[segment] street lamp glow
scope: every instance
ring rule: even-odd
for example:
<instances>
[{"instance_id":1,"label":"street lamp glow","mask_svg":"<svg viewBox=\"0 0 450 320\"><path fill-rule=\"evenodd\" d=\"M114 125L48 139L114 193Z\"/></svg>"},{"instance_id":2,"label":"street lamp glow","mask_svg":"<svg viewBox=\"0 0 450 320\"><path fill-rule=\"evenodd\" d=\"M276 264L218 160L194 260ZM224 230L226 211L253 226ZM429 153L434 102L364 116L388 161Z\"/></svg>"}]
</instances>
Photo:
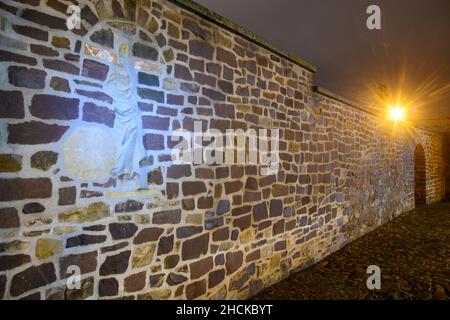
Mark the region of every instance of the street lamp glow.
<instances>
[{"instance_id":1,"label":"street lamp glow","mask_svg":"<svg viewBox=\"0 0 450 320\"><path fill-rule=\"evenodd\" d=\"M404 118L404 109L398 106L394 106L389 108L389 114L392 120L397 121L402 121Z\"/></svg>"}]
</instances>

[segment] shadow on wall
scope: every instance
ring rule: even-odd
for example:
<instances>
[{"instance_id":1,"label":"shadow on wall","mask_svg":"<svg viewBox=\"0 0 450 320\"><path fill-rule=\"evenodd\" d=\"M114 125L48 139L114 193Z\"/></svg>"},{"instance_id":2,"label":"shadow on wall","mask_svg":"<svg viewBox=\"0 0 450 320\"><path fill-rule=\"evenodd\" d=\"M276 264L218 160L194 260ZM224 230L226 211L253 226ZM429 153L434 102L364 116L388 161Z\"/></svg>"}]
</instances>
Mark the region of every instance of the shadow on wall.
<instances>
[{"instance_id":1,"label":"shadow on wall","mask_svg":"<svg viewBox=\"0 0 450 320\"><path fill-rule=\"evenodd\" d=\"M426 205L426 161L424 149L422 145L418 144L415 149L414 156L414 192L415 206Z\"/></svg>"}]
</instances>

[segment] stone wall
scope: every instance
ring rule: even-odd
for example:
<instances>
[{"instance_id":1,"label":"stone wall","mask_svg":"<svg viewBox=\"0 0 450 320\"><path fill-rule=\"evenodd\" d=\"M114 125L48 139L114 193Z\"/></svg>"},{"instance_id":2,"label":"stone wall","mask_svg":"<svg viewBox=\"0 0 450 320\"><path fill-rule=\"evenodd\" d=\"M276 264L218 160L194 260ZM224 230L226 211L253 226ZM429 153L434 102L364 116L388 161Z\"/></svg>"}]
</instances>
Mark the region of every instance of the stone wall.
<instances>
[{"instance_id":1,"label":"stone wall","mask_svg":"<svg viewBox=\"0 0 450 320\"><path fill-rule=\"evenodd\" d=\"M0 299L74 299L95 298L178 299L246 298L287 276L291 271L311 265L356 238L414 206L414 150L417 139L424 147L427 158L427 196L429 203L442 198L445 186L441 159L442 140L439 134L418 130L413 137L404 133L393 135L389 127L380 126L379 118L322 93L313 91L313 68L251 40L164 0L121 1L1 0L0 5L1 27L0 138ZM171 162L171 132L180 127L192 132L194 120L201 120L203 128L228 129L272 128L281 130L280 167L276 174L262 176L259 164L212 165L178 165ZM116 117L111 96L106 93L106 80L119 63L118 55L128 50L137 71L134 95L138 104L146 157L140 163L147 173L148 189L130 188L127 182L108 176L116 141L111 136ZM83 28L70 31L66 27L67 4L80 4ZM72 266L78 266L82 277L81 289L67 287ZM130 47L121 47L122 40Z\"/></svg>"},{"instance_id":2,"label":"stone wall","mask_svg":"<svg viewBox=\"0 0 450 320\"><path fill-rule=\"evenodd\" d=\"M443 133L424 130L417 130L416 135L416 143L420 143L424 148L425 153L426 175L426 203L429 204L443 199L446 193L446 173L447 175L446 166L445 151L448 146L445 139L445 135Z\"/></svg>"}]
</instances>

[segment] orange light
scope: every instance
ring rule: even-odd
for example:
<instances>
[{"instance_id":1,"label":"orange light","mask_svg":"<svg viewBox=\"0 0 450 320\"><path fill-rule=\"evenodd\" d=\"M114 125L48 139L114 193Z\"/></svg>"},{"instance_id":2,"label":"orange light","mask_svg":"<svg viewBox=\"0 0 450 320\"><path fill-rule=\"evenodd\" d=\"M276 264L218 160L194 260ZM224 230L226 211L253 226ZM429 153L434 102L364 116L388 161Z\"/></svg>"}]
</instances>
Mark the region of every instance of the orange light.
<instances>
[{"instance_id":1,"label":"orange light","mask_svg":"<svg viewBox=\"0 0 450 320\"><path fill-rule=\"evenodd\" d=\"M394 106L389 108L389 114L391 119L396 122L404 120L404 116L405 112L403 108L399 106Z\"/></svg>"}]
</instances>

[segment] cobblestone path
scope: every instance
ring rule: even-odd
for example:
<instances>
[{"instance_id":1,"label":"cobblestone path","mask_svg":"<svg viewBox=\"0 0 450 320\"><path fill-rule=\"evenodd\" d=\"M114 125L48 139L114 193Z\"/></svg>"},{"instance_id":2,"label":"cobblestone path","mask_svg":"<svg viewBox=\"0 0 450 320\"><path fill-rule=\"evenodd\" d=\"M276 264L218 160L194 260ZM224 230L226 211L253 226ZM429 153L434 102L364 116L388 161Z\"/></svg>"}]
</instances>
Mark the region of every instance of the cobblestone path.
<instances>
[{"instance_id":1,"label":"cobblestone path","mask_svg":"<svg viewBox=\"0 0 450 320\"><path fill-rule=\"evenodd\" d=\"M382 226L329 256L314 266L294 274L285 280L261 292L253 299L450 299L450 202L440 202L408 212L387 224ZM368 265L378 265L381 270L381 289L373 291L367 289L366 280L370 275L365 273Z\"/></svg>"}]
</instances>

